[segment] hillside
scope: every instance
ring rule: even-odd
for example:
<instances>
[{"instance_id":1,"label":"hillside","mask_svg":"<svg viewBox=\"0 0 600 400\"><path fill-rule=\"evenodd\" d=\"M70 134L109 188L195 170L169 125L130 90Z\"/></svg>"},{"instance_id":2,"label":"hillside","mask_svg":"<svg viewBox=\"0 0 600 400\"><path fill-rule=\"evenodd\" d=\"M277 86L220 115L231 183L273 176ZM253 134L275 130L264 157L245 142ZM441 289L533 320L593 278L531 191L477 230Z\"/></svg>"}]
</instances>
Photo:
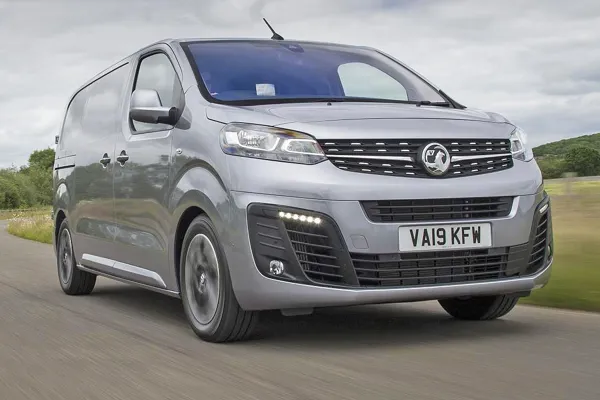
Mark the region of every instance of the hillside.
<instances>
[{"instance_id":1,"label":"hillside","mask_svg":"<svg viewBox=\"0 0 600 400\"><path fill-rule=\"evenodd\" d=\"M575 173L579 176L593 176L600 175L600 133L582 136L558 141L538 146L533 149L534 155L545 179L551 179L563 177L567 173Z\"/></svg>"},{"instance_id":2,"label":"hillside","mask_svg":"<svg viewBox=\"0 0 600 400\"><path fill-rule=\"evenodd\" d=\"M534 148L533 150L535 157L550 156L556 156L563 157L571 148L581 146L591 148L600 151L600 132L595 134L581 136L549 143Z\"/></svg>"}]
</instances>

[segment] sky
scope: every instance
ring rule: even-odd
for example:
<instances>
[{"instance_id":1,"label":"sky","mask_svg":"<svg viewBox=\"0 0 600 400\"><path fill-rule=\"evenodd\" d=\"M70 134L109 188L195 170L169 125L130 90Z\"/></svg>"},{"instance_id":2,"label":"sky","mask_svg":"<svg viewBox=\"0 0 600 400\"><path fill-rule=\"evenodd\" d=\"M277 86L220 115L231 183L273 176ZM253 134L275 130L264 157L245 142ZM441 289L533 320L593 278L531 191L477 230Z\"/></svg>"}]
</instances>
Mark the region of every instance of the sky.
<instances>
[{"instance_id":1,"label":"sky","mask_svg":"<svg viewBox=\"0 0 600 400\"><path fill-rule=\"evenodd\" d=\"M500 113L526 131L533 145L600 131L600 0L590 0L233 0L0 0L0 163L0 167L23 166L32 150L53 147L69 97L84 82L113 63L158 39L183 37L270 37L271 33L261 20L264 16L285 39L312 40L372 46L381 49L406 63L461 103L471 107Z\"/></svg>"}]
</instances>

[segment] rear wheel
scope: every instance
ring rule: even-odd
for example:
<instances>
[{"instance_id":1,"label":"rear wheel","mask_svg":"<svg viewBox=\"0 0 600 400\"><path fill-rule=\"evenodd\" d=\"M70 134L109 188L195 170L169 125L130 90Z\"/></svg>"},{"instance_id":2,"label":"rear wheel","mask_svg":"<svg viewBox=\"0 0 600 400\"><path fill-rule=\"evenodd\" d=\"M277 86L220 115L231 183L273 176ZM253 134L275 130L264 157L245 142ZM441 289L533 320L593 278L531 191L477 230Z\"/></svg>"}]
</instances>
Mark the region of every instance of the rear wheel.
<instances>
[{"instance_id":1,"label":"rear wheel","mask_svg":"<svg viewBox=\"0 0 600 400\"><path fill-rule=\"evenodd\" d=\"M96 279L96 275L83 271L78 268L73 249L73 245L69 226L66 218L61 224L59 230L57 244L57 265L59 281L62 289L67 295L86 295L91 293L95 287Z\"/></svg>"},{"instance_id":2,"label":"rear wheel","mask_svg":"<svg viewBox=\"0 0 600 400\"><path fill-rule=\"evenodd\" d=\"M238 303L233 290L229 273L229 269L217 236L215 227L208 217L202 215L195 218L190 225L184 238L180 260L180 282L182 302L187 319L196 335L205 341L214 342L224 342L244 340L250 336L258 320L258 312L243 310Z\"/></svg>"},{"instance_id":3,"label":"rear wheel","mask_svg":"<svg viewBox=\"0 0 600 400\"><path fill-rule=\"evenodd\" d=\"M519 297L512 295L499 295L497 296L471 297L464 299L457 298L440 300L439 302L446 312L455 318L463 320L490 320L499 318L509 313L517 304Z\"/></svg>"}]
</instances>

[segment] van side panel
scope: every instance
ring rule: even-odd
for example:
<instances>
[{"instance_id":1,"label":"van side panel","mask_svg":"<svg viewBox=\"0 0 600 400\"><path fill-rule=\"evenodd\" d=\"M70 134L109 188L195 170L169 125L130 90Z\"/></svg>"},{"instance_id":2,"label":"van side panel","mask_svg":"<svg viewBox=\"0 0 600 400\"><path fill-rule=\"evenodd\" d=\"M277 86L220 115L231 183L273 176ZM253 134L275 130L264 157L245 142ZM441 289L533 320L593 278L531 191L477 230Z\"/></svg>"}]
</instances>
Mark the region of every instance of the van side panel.
<instances>
[{"instance_id":1,"label":"van side panel","mask_svg":"<svg viewBox=\"0 0 600 400\"><path fill-rule=\"evenodd\" d=\"M123 155L127 160L116 165L114 171L115 249L114 259L119 262L135 266L147 274L160 277L155 284L161 289L170 288L173 268L170 261L169 250L170 214L167 207L172 185L172 140L179 128L166 124L148 124L132 120L129 115L133 92L137 90L155 90L163 107L185 108L185 101L178 71L179 67L169 47L160 45L141 52L132 59L132 72L121 114L121 128L116 140L116 156Z\"/></svg>"},{"instance_id":2,"label":"van side panel","mask_svg":"<svg viewBox=\"0 0 600 400\"><path fill-rule=\"evenodd\" d=\"M86 100L85 91L81 90L72 96L65 110L64 114L58 142L56 148L53 175L53 213L52 218L56 225L58 218L59 212L63 213L69 222L70 214L73 205L71 195L74 189L75 181L74 171L75 169L75 138L81 128L81 116ZM53 236L54 249L56 250L56 237ZM56 234L60 226L55 226L54 229Z\"/></svg>"},{"instance_id":3,"label":"van side panel","mask_svg":"<svg viewBox=\"0 0 600 400\"><path fill-rule=\"evenodd\" d=\"M119 110L124 94L125 83L129 75L129 65L125 64L113 70L92 83L77 94L73 102L73 117L67 133L60 140L64 143L65 153L74 160L74 179L68 190L70 194L69 221L71 229L75 256L78 261L85 265L84 255L90 255L109 258L114 255L114 217L113 180L112 173L115 162L114 150L116 133L118 133ZM110 161L102 164L102 159Z\"/></svg>"}]
</instances>

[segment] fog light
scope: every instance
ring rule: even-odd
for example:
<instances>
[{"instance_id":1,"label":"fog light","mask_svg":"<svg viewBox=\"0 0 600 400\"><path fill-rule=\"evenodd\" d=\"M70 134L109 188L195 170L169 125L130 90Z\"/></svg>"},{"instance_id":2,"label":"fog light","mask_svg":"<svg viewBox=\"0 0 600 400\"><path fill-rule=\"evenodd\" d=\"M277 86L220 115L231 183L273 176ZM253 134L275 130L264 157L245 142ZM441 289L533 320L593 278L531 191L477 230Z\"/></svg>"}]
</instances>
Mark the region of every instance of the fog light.
<instances>
[{"instance_id":1,"label":"fog light","mask_svg":"<svg viewBox=\"0 0 600 400\"><path fill-rule=\"evenodd\" d=\"M284 272L284 265L282 261L276 260L271 260L269 266L269 270L271 274L278 276L282 275Z\"/></svg>"}]
</instances>

